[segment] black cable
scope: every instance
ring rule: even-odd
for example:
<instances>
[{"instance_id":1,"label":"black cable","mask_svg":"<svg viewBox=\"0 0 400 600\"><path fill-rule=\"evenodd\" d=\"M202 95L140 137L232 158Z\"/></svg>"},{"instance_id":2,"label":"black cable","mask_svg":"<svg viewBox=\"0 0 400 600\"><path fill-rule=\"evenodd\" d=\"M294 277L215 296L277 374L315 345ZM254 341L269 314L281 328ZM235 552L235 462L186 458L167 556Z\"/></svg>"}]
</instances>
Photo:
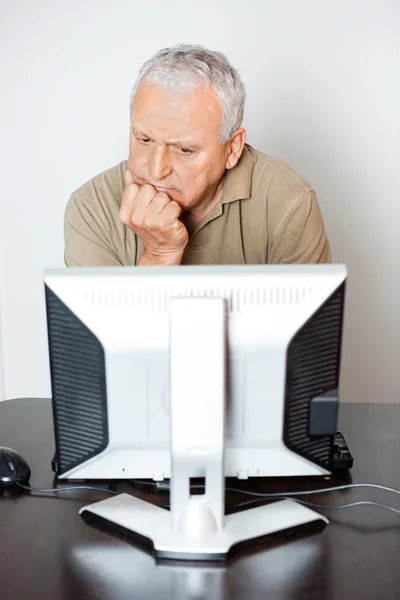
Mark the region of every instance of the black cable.
<instances>
[{"instance_id":1,"label":"black cable","mask_svg":"<svg viewBox=\"0 0 400 600\"><path fill-rule=\"evenodd\" d=\"M114 495L118 495L120 493L115 491L102 487L83 485L71 486L66 486L58 488L35 488L18 483L17 482L17 486L25 491L32 492L44 493L57 492L57 493L67 491L80 490L99 491L104 492L108 494Z\"/></svg>"},{"instance_id":2,"label":"black cable","mask_svg":"<svg viewBox=\"0 0 400 600\"><path fill-rule=\"evenodd\" d=\"M372 506L385 509L391 511L395 513L400 514L400 510L390 506L380 503L372 501L357 501L345 504L331 505L322 505L313 503L298 499L294 499L294 501L309 507L315 508L323 510L332 510L352 508L358 506ZM239 508L262 501L265 498L260 498L249 500L232 506L233 509ZM281 500L286 499L286 496L281 496Z\"/></svg>"},{"instance_id":3,"label":"black cable","mask_svg":"<svg viewBox=\"0 0 400 600\"><path fill-rule=\"evenodd\" d=\"M231 492L267 499L272 498L278 498L283 496L288 497L303 495L309 495L318 494L357 488L370 488L388 492L393 494L400 495L400 490L379 484L367 483L356 483L310 490L294 491L275 493L262 493L231 487L226 487L225 490ZM156 486L159 491L170 491L170 482L160 482L148 481L147 484ZM191 485L191 489L204 489L204 485L202 484ZM131 483L135 483L134 479Z\"/></svg>"},{"instance_id":4,"label":"black cable","mask_svg":"<svg viewBox=\"0 0 400 600\"><path fill-rule=\"evenodd\" d=\"M386 486L382 486L378 484L347 484L349 485L338 486L330 488L325 488L317 490L306 490L297 492L293 492L265 494L232 488L225 488L229 491L255 496L255 498L230 506L229 508L236 509L270 499L286 499L298 495L310 495L316 493L324 493L351 488L364 487L379 489L400 495L400 491ZM384 504L368 500L357 501L345 504L331 505L321 505L294 498L295 501L306 506L323 510L333 510L351 508L358 506L372 506L385 509L400 515L400 510ZM48 493L58 493L67 491L82 490L97 491L106 493L112 495L118 495L118 492L102 487L84 485L68 486L57 488L35 488L18 483L17 486L27 492ZM150 482L142 480L135 480L139 484L151 484L157 486L157 482ZM201 485L198 485L193 488L205 488Z\"/></svg>"},{"instance_id":5,"label":"black cable","mask_svg":"<svg viewBox=\"0 0 400 600\"><path fill-rule=\"evenodd\" d=\"M368 488L377 489L398 495L400 495L400 490L379 484L367 483L357 483L353 484L348 484L313 490L306 490L290 492L272 493L266 493L268 494L237 489L239 488L226 488L227 491L235 492L239 492L246 495L263 498L275 498L284 496L287 497L303 495L309 495L318 494L357 488Z\"/></svg>"}]
</instances>

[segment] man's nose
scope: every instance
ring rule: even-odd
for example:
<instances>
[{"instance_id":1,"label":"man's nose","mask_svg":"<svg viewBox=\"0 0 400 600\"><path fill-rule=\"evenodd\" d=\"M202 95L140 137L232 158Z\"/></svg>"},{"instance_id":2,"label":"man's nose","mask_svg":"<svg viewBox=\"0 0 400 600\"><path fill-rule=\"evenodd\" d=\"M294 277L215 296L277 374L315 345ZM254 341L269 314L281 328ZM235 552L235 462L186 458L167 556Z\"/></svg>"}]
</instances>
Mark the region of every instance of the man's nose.
<instances>
[{"instance_id":1,"label":"man's nose","mask_svg":"<svg viewBox=\"0 0 400 600\"><path fill-rule=\"evenodd\" d=\"M154 145L154 146L150 155L149 166L149 172L152 179L154 183L158 182L166 177L171 174L172 170L170 162L169 151L168 146L162 146Z\"/></svg>"}]
</instances>

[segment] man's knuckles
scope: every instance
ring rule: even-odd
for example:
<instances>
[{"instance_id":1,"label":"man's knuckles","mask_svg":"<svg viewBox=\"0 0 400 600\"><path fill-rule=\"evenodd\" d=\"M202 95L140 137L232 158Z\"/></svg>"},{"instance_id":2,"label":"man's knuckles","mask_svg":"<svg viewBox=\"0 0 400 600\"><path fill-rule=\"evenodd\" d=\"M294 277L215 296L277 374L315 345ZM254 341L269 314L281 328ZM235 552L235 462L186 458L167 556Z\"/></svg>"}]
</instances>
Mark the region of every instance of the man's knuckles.
<instances>
[{"instance_id":1,"label":"man's knuckles","mask_svg":"<svg viewBox=\"0 0 400 600\"><path fill-rule=\"evenodd\" d=\"M157 194L157 192L154 187L148 184L144 184L141 188L136 198L135 202L142 205L147 206L153 201Z\"/></svg>"},{"instance_id":2,"label":"man's knuckles","mask_svg":"<svg viewBox=\"0 0 400 600\"><path fill-rule=\"evenodd\" d=\"M168 205L171 201L167 194L163 193L158 193L154 198L147 210L147 211L150 215L150 213L160 214Z\"/></svg>"}]
</instances>

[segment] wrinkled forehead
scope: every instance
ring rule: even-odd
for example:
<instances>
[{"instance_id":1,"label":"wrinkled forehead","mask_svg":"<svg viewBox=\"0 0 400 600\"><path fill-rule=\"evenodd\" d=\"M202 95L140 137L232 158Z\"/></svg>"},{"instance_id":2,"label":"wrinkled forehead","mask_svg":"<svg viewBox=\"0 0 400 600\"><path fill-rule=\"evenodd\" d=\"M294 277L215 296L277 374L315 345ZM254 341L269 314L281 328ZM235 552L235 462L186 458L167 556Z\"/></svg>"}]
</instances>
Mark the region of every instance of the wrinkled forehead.
<instances>
[{"instance_id":1,"label":"wrinkled forehead","mask_svg":"<svg viewBox=\"0 0 400 600\"><path fill-rule=\"evenodd\" d=\"M185 136L197 138L199 142L212 139L218 139L222 123L222 107L212 87L201 87L185 92L172 91L151 83L142 82L137 89L132 105L131 118L131 125L152 137L169 135L180 140Z\"/></svg>"}]
</instances>

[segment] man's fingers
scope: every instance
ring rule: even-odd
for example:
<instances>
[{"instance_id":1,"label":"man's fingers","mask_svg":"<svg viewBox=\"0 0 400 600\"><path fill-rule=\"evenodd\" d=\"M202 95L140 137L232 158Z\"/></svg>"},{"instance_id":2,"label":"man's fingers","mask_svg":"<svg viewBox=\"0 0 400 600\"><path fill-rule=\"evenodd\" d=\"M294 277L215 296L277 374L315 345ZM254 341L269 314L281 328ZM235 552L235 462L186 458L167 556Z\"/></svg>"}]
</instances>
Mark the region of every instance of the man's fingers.
<instances>
[{"instance_id":1,"label":"man's fingers","mask_svg":"<svg viewBox=\"0 0 400 600\"><path fill-rule=\"evenodd\" d=\"M157 195L157 191L150 185L146 184L142 186L132 183L127 186L124 191L122 196L120 212L120 219L128 228L136 227L141 224L153 200Z\"/></svg>"},{"instance_id":2,"label":"man's fingers","mask_svg":"<svg viewBox=\"0 0 400 600\"><path fill-rule=\"evenodd\" d=\"M162 210L162 214L166 221L173 221L177 219L181 216L182 210L181 206L176 202L171 200L165 207L163 211Z\"/></svg>"},{"instance_id":3,"label":"man's fingers","mask_svg":"<svg viewBox=\"0 0 400 600\"><path fill-rule=\"evenodd\" d=\"M155 189L154 187L149 184L146 184L141 187L140 192L137 199L138 204L139 204L147 209L157 195L158 193Z\"/></svg>"},{"instance_id":4,"label":"man's fingers","mask_svg":"<svg viewBox=\"0 0 400 600\"><path fill-rule=\"evenodd\" d=\"M166 207L171 201L170 197L165 193L161 192L154 197L149 207L149 211L155 214L159 214L163 212L163 211Z\"/></svg>"}]
</instances>

